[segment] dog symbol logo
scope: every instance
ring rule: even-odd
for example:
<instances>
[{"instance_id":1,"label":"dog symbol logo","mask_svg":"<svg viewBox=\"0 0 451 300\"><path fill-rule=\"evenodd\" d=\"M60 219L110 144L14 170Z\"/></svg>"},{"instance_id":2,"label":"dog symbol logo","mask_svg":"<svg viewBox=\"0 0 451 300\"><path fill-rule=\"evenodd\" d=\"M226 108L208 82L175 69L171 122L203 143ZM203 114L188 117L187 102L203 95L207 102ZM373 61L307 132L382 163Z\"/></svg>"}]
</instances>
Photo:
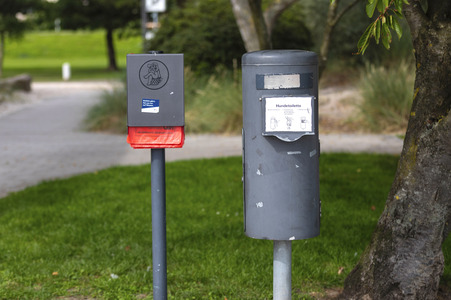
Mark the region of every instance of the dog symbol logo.
<instances>
[{"instance_id":1,"label":"dog symbol logo","mask_svg":"<svg viewBox=\"0 0 451 300\"><path fill-rule=\"evenodd\" d=\"M156 60L151 60L144 63L141 67L139 72L139 76L140 80L144 87L152 90L156 90L162 88L167 82L169 78L169 73L168 69L165 64L160 61Z\"/></svg>"}]
</instances>

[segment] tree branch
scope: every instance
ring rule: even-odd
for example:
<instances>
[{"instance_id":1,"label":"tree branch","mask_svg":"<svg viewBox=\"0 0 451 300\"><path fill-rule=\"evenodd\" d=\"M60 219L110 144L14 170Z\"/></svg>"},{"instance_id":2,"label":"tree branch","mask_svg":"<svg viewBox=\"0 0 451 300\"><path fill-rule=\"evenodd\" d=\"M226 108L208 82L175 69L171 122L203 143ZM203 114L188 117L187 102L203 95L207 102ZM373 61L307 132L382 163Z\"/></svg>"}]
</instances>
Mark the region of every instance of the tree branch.
<instances>
[{"instance_id":1,"label":"tree branch","mask_svg":"<svg viewBox=\"0 0 451 300\"><path fill-rule=\"evenodd\" d=\"M348 4L333 20L333 26L335 26L338 21L342 18L344 14L357 4L357 3L362 0L354 0L354 1Z\"/></svg>"},{"instance_id":2,"label":"tree branch","mask_svg":"<svg viewBox=\"0 0 451 300\"><path fill-rule=\"evenodd\" d=\"M275 23L276 21L283 11L293 4L299 0L280 0L274 2L265 10L264 14L264 18L269 36L271 36L272 31Z\"/></svg>"},{"instance_id":3,"label":"tree branch","mask_svg":"<svg viewBox=\"0 0 451 300\"><path fill-rule=\"evenodd\" d=\"M348 4L341 12L337 14L338 7L340 0L336 0L330 3L324 31L322 43L320 47L319 62L319 79L322 75L327 63L328 54L330 46L331 41L332 33L335 27L339 21L343 16L346 13L353 7L361 0L355 0Z\"/></svg>"}]
</instances>

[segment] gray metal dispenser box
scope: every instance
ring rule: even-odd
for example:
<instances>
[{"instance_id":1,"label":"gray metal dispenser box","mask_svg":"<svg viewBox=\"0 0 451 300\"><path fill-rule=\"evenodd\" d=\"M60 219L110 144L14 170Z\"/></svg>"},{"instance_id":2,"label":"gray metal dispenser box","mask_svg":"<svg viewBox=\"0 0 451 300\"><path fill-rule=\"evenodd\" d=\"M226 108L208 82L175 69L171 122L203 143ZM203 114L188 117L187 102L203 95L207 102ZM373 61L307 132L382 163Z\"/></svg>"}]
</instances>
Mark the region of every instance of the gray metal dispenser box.
<instances>
[{"instance_id":1,"label":"gray metal dispenser box","mask_svg":"<svg viewBox=\"0 0 451 300\"><path fill-rule=\"evenodd\" d=\"M294 240L310 238L319 235L320 222L319 175L318 100L318 56L312 52L296 50L269 50L248 53L242 56L243 95L243 163L244 197L244 219L246 235L253 238L276 240Z\"/></svg>"},{"instance_id":2,"label":"gray metal dispenser box","mask_svg":"<svg viewBox=\"0 0 451 300\"><path fill-rule=\"evenodd\" d=\"M127 89L128 99L127 126L132 127L173 126L184 126L184 75L183 54L165 54L154 53L150 54L127 54Z\"/></svg>"}]
</instances>

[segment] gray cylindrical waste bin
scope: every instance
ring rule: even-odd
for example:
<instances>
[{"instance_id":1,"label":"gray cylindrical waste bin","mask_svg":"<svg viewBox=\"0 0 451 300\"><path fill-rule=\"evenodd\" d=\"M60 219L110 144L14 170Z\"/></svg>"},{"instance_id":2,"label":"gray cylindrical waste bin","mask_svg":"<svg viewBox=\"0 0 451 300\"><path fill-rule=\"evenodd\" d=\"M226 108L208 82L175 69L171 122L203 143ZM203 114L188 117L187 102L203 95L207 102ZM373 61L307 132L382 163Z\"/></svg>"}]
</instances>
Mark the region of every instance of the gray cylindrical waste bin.
<instances>
[{"instance_id":1,"label":"gray cylindrical waste bin","mask_svg":"<svg viewBox=\"0 0 451 300\"><path fill-rule=\"evenodd\" d=\"M320 222L319 175L318 100L318 56L312 52L296 50L269 50L248 53L242 56L243 95L243 168L244 190L244 218L246 235L253 238L276 240L294 240L310 238L319 235Z\"/></svg>"}]
</instances>

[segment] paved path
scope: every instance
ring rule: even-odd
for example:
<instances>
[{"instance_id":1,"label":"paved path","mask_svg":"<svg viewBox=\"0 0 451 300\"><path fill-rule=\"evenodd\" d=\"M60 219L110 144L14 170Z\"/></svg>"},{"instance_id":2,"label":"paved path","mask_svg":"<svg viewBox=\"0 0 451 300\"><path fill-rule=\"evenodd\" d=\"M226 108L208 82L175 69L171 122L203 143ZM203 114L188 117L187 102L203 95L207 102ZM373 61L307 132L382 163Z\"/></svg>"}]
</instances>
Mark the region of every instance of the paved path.
<instances>
[{"instance_id":1,"label":"paved path","mask_svg":"<svg viewBox=\"0 0 451 300\"><path fill-rule=\"evenodd\" d=\"M102 93L112 87L107 83L85 84L75 83L47 84L33 84L33 94L25 97L36 98L30 103L0 111L0 197L4 197L9 193L43 181L94 171L116 165L126 165L150 163L150 150L134 150L127 144L125 135L118 135L81 132L80 127L83 119L89 107L98 102ZM241 136L232 136L199 135L186 137L185 146L181 149L166 149L166 160L170 161L186 159L241 155ZM366 135L344 135L321 135L321 152L373 152L398 154L401 150L402 141L394 136Z\"/></svg>"}]
</instances>

